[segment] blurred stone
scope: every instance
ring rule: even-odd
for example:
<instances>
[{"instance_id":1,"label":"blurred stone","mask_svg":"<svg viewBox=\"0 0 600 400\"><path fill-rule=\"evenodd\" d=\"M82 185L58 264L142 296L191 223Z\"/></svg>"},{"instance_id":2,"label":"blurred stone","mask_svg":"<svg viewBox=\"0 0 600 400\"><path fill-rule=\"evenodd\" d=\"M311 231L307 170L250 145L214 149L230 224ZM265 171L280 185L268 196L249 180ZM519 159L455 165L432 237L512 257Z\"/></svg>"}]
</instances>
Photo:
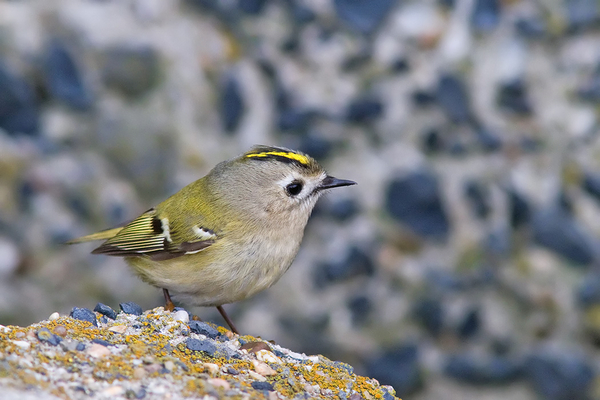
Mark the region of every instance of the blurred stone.
<instances>
[{"instance_id":1,"label":"blurred stone","mask_svg":"<svg viewBox=\"0 0 600 400\"><path fill-rule=\"evenodd\" d=\"M36 96L33 90L27 81L9 71L0 59L0 128L11 134L24 134L33 135L39 133L39 116Z\"/></svg>"},{"instance_id":2,"label":"blurred stone","mask_svg":"<svg viewBox=\"0 0 600 400\"><path fill-rule=\"evenodd\" d=\"M530 222L532 213L531 208L528 201L524 197L513 189L509 189L507 195L508 193L508 198L509 218L511 226L515 229L520 227Z\"/></svg>"},{"instance_id":3,"label":"blurred stone","mask_svg":"<svg viewBox=\"0 0 600 400\"><path fill-rule=\"evenodd\" d=\"M496 151L502 148L503 143L501 139L495 134L490 130L484 126L480 125L476 125L474 128L477 140L484 151L489 152Z\"/></svg>"},{"instance_id":4,"label":"blurred stone","mask_svg":"<svg viewBox=\"0 0 600 400\"><path fill-rule=\"evenodd\" d=\"M405 344L389 350L379 357L370 360L365 363L366 371L366 375L377 380L384 385L392 385L400 398L404 398L420 389L423 385L423 378L419 358L419 352L417 346L413 344Z\"/></svg>"},{"instance_id":5,"label":"blurred stone","mask_svg":"<svg viewBox=\"0 0 600 400\"><path fill-rule=\"evenodd\" d=\"M480 219L484 219L488 217L491 211L491 202L489 189L480 182L472 180L469 180L464 186L464 194L470 206L473 215Z\"/></svg>"},{"instance_id":6,"label":"blurred stone","mask_svg":"<svg viewBox=\"0 0 600 400\"><path fill-rule=\"evenodd\" d=\"M600 175L588 172L584 174L584 178L582 182L583 189L595 199L595 200L600 202Z\"/></svg>"},{"instance_id":7,"label":"blurred stone","mask_svg":"<svg viewBox=\"0 0 600 400\"><path fill-rule=\"evenodd\" d=\"M413 317L434 337L437 337L441 333L444 326L444 310L442 304L441 299L432 297L427 297L415 301L412 313Z\"/></svg>"},{"instance_id":8,"label":"blurred stone","mask_svg":"<svg viewBox=\"0 0 600 400\"><path fill-rule=\"evenodd\" d=\"M92 311L86 308L84 308L74 307L70 313L69 316L72 318L92 323L94 326L98 326L96 316Z\"/></svg>"},{"instance_id":9,"label":"blurred stone","mask_svg":"<svg viewBox=\"0 0 600 400\"><path fill-rule=\"evenodd\" d=\"M372 122L381 116L384 110L384 105L381 100L371 96L355 99L349 104L346 113L346 118L349 122L358 123L367 123Z\"/></svg>"},{"instance_id":10,"label":"blurred stone","mask_svg":"<svg viewBox=\"0 0 600 400\"><path fill-rule=\"evenodd\" d=\"M436 102L436 97L435 93L432 93L428 91L422 90L417 90L411 94L411 98L414 104L419 107L425 107L430 106Z\"/></svg>"},{"instance_id":11,"label":"blurred stone","mask_svg":"<svg viewBox=\"0 0 600 400\"><path fill-rule=\"evenodd\" d=\"M397 59L391 64L390 68L392 72L400 74L408 72L410 69L410 64L407 58L406 57L402 57Z\"/></svg>"},{"instance_id":12,"label":"blurred stone","mask_svg":"<svg viewBox=\"0 0 600 400\"><path fill-rule=\"evenodd\" d=\"M591 392L596 374L589 360L569 352L557 353L553 353L543 350L534 353L529 357L525 364L525 370L529 381L533 386L537 393L543 398L549 400L561 400L565 399L574 400L586 400L591 398Z\"/></svg>"},{"instance_id":13,"label":"blurred stone","mask_svg":"<svg viewBox=\"0 0 600 400\"><path fill-rule=\"evenodd\" d=\"M19 249L15 243L11 240L5 237L0 236L0 278L7 279L16 272L18 268L21 263L21 255Z\"/></svg>"},{"instance_id":14,"label":"blurred stone","mask_svg":"<svg viewBox=\"0 0 600 400\"><path fill-rule=\"evenodd\" d=\"M540 38L546 35L547 27L545 22L543 19L536 17L530 18L522 18L518 19L515 23L515 27L518 34L525 38L530 39L535 39Z\"/></svg>"},{"instance_id":15,"label":"blurred stone","mask_svg":"<svg viewBox=\"0 0 600 400\"><path fill-rule=\"evenodd\" d=\"M597 66L596 69L590 78L585 81L577 90L578 96L583 100L591 102L596 104L600 102L600 66Z\"/></svg>"},{"instance_id":16,"label":"blurred stone","mask_svg":"<svg viewBox=\"0 0 600 400\"><path fill-rule=\"evenodd\" d=\"M600 18L600 12L598 2L595 0L566 0L564 5L566 8L566 15L568 19L568 24L569 30L576 32L597 26Z\"/></svg>"},{"instance_id":17,"label":"blurred stone","mask_svg":"<svg viewBox=\"0 0 600 400\"><path fill-rule=\"evenodd\" d=\"M231 75L226 77L226 78L220 91L221 93L221 104L220 102L222 124L226 132L231 133L235 132L238 127L245 110L245 107L242 95L242 91L240 86L238 80Z\"/></svg>"},{"instance_id":18,"label":"blurred stone","mask_svg":"<svg viewBox=\"0 0 600 400\"><path fill-rule=\"evenodd\" d=\"M48 46L44 66L45 79L47 88L51 96L64 103L70 107L79 110L87 110L92 106L93 102L92 96L90 90L85 83L75 61L64 45L58 41L54 41Z\"/></svg>"},{"instance_id":19,"label":"blurred stone","mask_svg":"<svg viewBox=\"0 0 600 400\"><path fill-rule=\"evenodd\" d=\"M600 346L600 306L598 303L584 309L583 318L583 325L586 333L591 339L595 346Z\"/></svg>"},{"instance_id":20,"label":"blurred stone","mask_svg":"<svg viewBox=\"0 0 600 400\"><path fill-rule=\"evenodd\" d=\"M585 232L574 218L562 209L557 207L553 207L548 209L538 211L534 214L532 222L533 239L535 243L548 249L576 264L583 265L587 265L593 262L596 258L595 250L596 242L589 234Z\"/></svg>"},{"instance_id":21,"label":"blurred stone","mask_svg":"<svg viewBox=\"0 0 600 400\"><path fill-rule=\"evenodd\" d=\"M325 212L336 220L340 222L344 222L350 220L360 212L360 207L358 203L355 199L351 198L347 198L335 199L331 198L331 200L327 202L327 206Z\"/></svg>"},{"instance_id":22,"label":"blurred stone","mask_svg":"<svg viewBox=\"0 0 600 400\"><path fill-rule=\"evenodd\" d=\"M124 313L138 316L142 315L143 311L141 307L137 304L133 302L127 302L125 303L121 303L119 304L120 308Z\"/></svg>"},{"instance_id":23,"label":"blurred stone","mask_svg":"<svg viewBox=\"0 0 600 400\"><path fill-rule=\"evenodd\" d=\"M301 25L307 24L314 21L316 19L316 15L314 11L301 1L293 0L289 2L290 14L294 22Z\"/></svg>"},{"instance_id":24,"label":"blurred stone","mask_svg":"<svg viewBox=\"0 0 600 400\"><path fill-rule=\"evenodd\" d=\"M496 28L500 20L501 7L500 0L475 0L475 3L471 17L471 23L474 30L481 32L488 32Z\"/></svg>"},{"instance_id":25,"label":"blurred stone","mask_svg":"<svg viewBox=\"0 0 600 400\"><path fill-rule=\"evenodd\" d=\"M359 32L366 34L371 34L382 22L392 9L397 3L392 0L334 0L334 6L339 18L347 24L351 28Z\"/></svg>"},{"instance_id":26,"label":"blurred stone","mask_svg":"<svg viewBox=\"0 0 600 400\"><path fill-rule=\"evenodd\" d=\"M469 121L471 117L470 103L465 84L459 77L449 74L441 75L438 85L436 95L436 99L438 103L442 108L450 120L451 120L455 123L464 123Z\"/></svg>"},{"instance_id":27,"label":"blurred stone","mask_svg":"<svg viewBox=\"0 0 600 400\"><path fill-rule=\"evenodd\" d=\"M332 350L336 346L330 336L326 334L330 325L330 311L325 308L324 313L316 314L314 313L305 317L297 315L285 314L279 316L278 321L282 328L294 338L303 349L306 354L322 354ZM274 353L280 357L283 355Z\"/></svg>"},{"instance_id":28,"label":"blurred stone","mask_svg":"<svg viewBox=\"0 0 600 400\"><path fill-rule=\"evenodd\" d=\"M374 274L375 270L375 266L371 256L360 249L356 247L352 247L348 252L345 258L337 262L332 262L320 264L314 271L314 281L317 288L322 288L334 283L342 282L361 275L370 276Z\"/></svg>"},{"instance_id":29,"label":"blurred stone","mask_svg":"<svg viewBox=\"0 0 600 400\"><path fill-rule=\"evenodd\" d=\"M482 247L486 250L486 252L492 256L505 258L510 256L512 248L512 246L509 229L507 227L503 227L493 231L488 234L488 236L484 239Z\"/></svg>"},{"instance_id":30,"label":"blurred stone","mask_svg":"<svg viewBox=\"0 0 600 400\"><path fill-rule=\"evenodd\" d=\"M394 219L406 225L417 234L425 238L440 239L445 239L450 231L450 223L442 203L441 193L435 176L426 170L421 170L404 177L393 180L388 186L386 194L386 209Z\"/></svg>"},{"instance_id":31,"label":"blurred stone","mask_svg":"<svg viewBox=\"0 0 600 400\"><path fill-rule=\"evenodd\" d=\"M482 322L480 312L478 308L475 308L468 310L462 319L459 323L457 327L457 333L460 338L464 340L469 339L476 335L480 331Z\"/></svg>"},{"instance_id":32,"label":"blurred stone","mask_svg":"<svg viewBox=\"0 0 600 400\"><path fill-rule=\"evenodd\" d=\"M347 306L351 312L352 316L352 320L354 325L360 325L366 322L373 307L371 300L366 296L362 295L354 296L347 301Z\"/></svg>"},{"instance_id":33,"label":"blurred stone","mask_svg":"<svg viewBox=\"0 0 600 400\"><path fill-rule=\"evenodd\" d=\"M320 114L315 111L307 109L301 109L289 108L285 107L279 112L278 117L277 124L280 130L285 131L293 131L301 133L307 131L314 119Z\"/></svg>"},{"instance_id":34,"label":"blurred stone","mask_svg":"<svg viewBox=\"0 0 600 400\"><path fill-rule=\"evenodd\" d=\"M498 89L497 98L498 105L503 109L520 116L528 116L532 114L533 108L527 94L527 88L522 79L517 79L512 81L501 84Z\"/></svg>"},{"instance_id":35,"label":"blurred stone","mask_svg":"<svg viewBox=\"0 0 600 400\"><path fill-rule=\"evenodd\" d=\"M269 0L238 0L238 6L241 11L249 15L258 15L262 13L265 7Z\"/></svg>"},{"instance_id":36,"label":"blurred stone","mask_svg":"<svg viewBox=\"0 0 600 400\"><path fill-rule=\"evenodd\" d=\"M318 161L322 162L328 158L334 148L334 144L329 140L322 137L316 134L310 134L302 136L300 142L297 147L300 151L310 155Z\"/></svg>"},{"instance_id":37,"label":"blurred stone","mask_svg":"<svg viewBox=\"0 0 600 400\"><path fill-rule=\"evenodd\" d=\"M117 317L117 313L109 306L102 303L97 303L97 304L94 309L94 311L99 313L115 321Z\"/></svg>"},{"instance_id":38,"label":"blurred stone","mask_svg":"<svg viewBox=\"0 0 600 400\"><path fill-rule=\"evenodd\" d=\"M585 276L582 282L577 291L577 300L580 306L584 307L588 307L593 305L600 304L600 273L596 272L591 272Z\"/></svg>"},{"instance_id":39,"label":"blurred stone","mask_svg":"<svg viewBox=\"0 0 600 400\"><path fill-rule=\"evenodd\" d=\"M511 383L523 378L523 368L521 363L509 358L500 356L495 356L484 358L469 354L454 355L449 357L445 366L444 371L447 376L461 382L477 385L494 385Z\"/></svg>"},{"instance_id":40,"label":"blurred stone","mask_svg":"<svg viewBox=\"0 0 600 400\"><path fill-rule=\"evenodd\" d=\"M133 98L139 97L147 92L155 86L159 80L160 70L160 61L157 53L150 47L139 47L119 45L105 50L103 58L102 75L105 84L109 87L119 91L124 95Z\"/></svg>"},{"instance_id":41,"label":"blurred stone","mask_svg":"<svg viewBox=\"0 0 600 400\"><path fill-rule=\"evenodd\" d=\"M444 150L445 146L444 140L441 136L439 130L435 129L429 129L423 134L422 139L422 147L424 152L428 154L436 154Z\"/></svg>"}]
</instances>

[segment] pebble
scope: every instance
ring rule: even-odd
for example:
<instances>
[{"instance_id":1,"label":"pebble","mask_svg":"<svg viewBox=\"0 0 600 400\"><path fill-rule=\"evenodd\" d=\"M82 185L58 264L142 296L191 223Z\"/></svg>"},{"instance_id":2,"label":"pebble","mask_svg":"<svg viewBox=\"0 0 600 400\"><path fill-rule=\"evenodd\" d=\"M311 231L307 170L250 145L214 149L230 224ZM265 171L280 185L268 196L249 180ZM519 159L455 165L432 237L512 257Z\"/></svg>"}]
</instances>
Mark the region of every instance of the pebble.
<instances>
[{"instance_id":1,"label":"pebble","mask_svg":"<svg viewBox=\"0 0 600 400\"><path fill-rule=\"evenodd\" d=\"M83 349L83 344L75 340L69 340L63 340L60 344L62 348L66 351L82 351Z\"/></svg>"},{"instance_id":2,"label":"pebble","mask_svg":"<svg viewBox=\"0 0 600 400\"><path fill-rule=\"evenodd\" d=\"M175 311L172 315L173 319L184 323L188 323L190 319L189 320L189 315L187 311L183 310L178 310L180 311Z\"/></svg>"},{"instance_id":3,"label":"pebble","mask_svg":"<svg viewBox=\"0 0 600 400\"><path fill-rule=\"evenodd\" d=\"M97 312L105 316L114 320L116 320L117 316L117 313L109 306L102 303L97 303L93 311Z\"/></svg>"},{"instance_id":4,"label":"pebble","mask_svg":"<svg viewBox=\"0 0 600 400\"><path fill-rule=\"evenodd\" d=\"M221 335L220 334L219 331L215 328L204 322L192 320L188 324L191 331L195 333L203 335L211 339L214 339Z\"/></svg>"},{"instance_id":5,"label":"pebble","mask_svg":"<svg viewBox=\"0 0 600 400\"><path fill-rule=\"evenodd\" d=\"M47 343L51 345L56 346L60 343L62 339L58 336L52 333L46 328L41 328L36 334L37 338L41 341Z\"/></svg>"},{"instance_id":6,"label":"pebble","mask_svg":"<svg viewBox=\"0 0 600 400\"><path fill-rule=\"evenodd\" d=\"M425 238L440 239L445 239L450 232L450 223L442 202L442 196L437 179L432 173L426 170L420 170L403 177L392 180L388 185L386 193L386 209L394 219L404 224L416 234Z\"/></svg>"},{"instance_id":7,"label":"pebble","mask_svg":"<svg viewBox=\"0 0 600 400\"><path fill-rule=\"evenodd\" d=\"M115 385L102 390L101 395L109 397L120 396L125 393L125 389L121 386Z\"/></svg>"},{"instance_id":8,"label":"pebble","mask_svg":"<svg viewBox=\"0 0 600 400\"><path fill-rule=\"evenodd\" d=\"M209 378L206 382L213 386L217 388L220 387L226 390L230 390L230 385L225 379L217 378Z\"/></svg>"},{"instance_id":9,"label":"pebble","mask_svg":"<svg viewBox=\"0 0 600 400\"><path fill-rule=\"evenodd\" d=\"M12 343L16 345L18 347L22 349L27 350L30 348L31 344L30 342L26 341L13 340Z\"/></svg>"},{"instance_id":10,"label":"pebble","mask_svg":"<svg viewBox=\"0 0 600 400\"><path fill-rule=\"evenodd\" d=\"M120 308L124 313L138 316L142 315L143 311L141 307L137 304L133 302L127 302L125 303L121 303L119 304Z\"/></svg>"},{"instance_id":11,"label":"pebble","mask_svg":"<svg viewBox=\"0 0 600 400\"><path fill-rule=\"evenodd\" d=\"M86 308L84 308L74 307L70 313L70 317L75 319L89 322L93 324L93 325L97 327L98 326L97 321L96 314L92 311Z\"/></svg>"},{"instance_id":12,"label":"pebble","mask_svg":"<svg viewBox=\"0 0 600 400\"><path fill-rule=\"evenodd\" d=\"M274 363L281 363L281 360L274 354L269 350L260 350L256 352L256 358L260 361Z\"/></svg>"},{"instance_id":13,"label":"pebble","mask_svg":"<svg viewBox=\"0 0 600 400\"><path fill-rule=\"evenodd\" d=\"M63 338L67 335L67 329L62 325L58 325L53 329L54 333Z\"/></svg>"},{"instance_id":14,"label":"pebble","mask_svg":"<svg viewBox=\"0 0 600 400\"><path fill-rule=\"evenodd\" d=\"M133 377L138 380L140 380L146 377L148 373L147 372L143 367L135 367L133 371Z\"/></svg>"},{"instance_id":15,"label":"pebble","mask_svg":"<svg viewBox=\"0 0 600 400\"><path fill-rule=\"evenodd\" d=\"M127 329L127 326L125 325L115 325L108 328L109 331L122 334L123 332L124 334Z\"/></svg>"},{"instance_id":16,"label":"pebble","mask_svg":"<svg viewBox=\"0 0 600 400\"><path fill-rule=\"evenodd\" d=\"M93 343L87 348L86 353L90 356L96 358L102 358L111 354L111 353L110 349L103 345L97 343Z\"/></svg>"},{"instance_id":17,"label":"pebble","mask_svg":"<svg viewBox=\"0 0 600 400\"><path fill-rule=\"evenodd\" d=\"M49 321L54 321L60 318L60 314L57 312L53 312L48 318Z\"/></svg>"},{"instance_id":18,"label":"pebble","mask_svg":"<svg viewBox=\"0 0 600 400\"><path fill-rule=\"evenodd\" d=\"M256 372L263 376L268 376L275 375L278 373L277 372L264 362L256 360L252 360L252 364Z\"/></svg>"},{"instance_id":19,"label":"pebble","mask_svg":"<svg viewBox=\"0 0 600 400\"><path fill-rule=\"evenodd\" d=\"M191 338L186 340L186 346L189 350L196 351L201 351L206 353L211 356L214 355L217 350L215 344L210 341L206 340L200 340Z\"/></svg>"},{"instance_id":20,"label":"pebble","mask_svg":"<svg viewBox=\"0 0 600 400\"><path fill-rule=\"evenodd\" d=\"M521 365L517 362L505 357L493 357L487 360L478 358L467 354L450 356L444 369L446 374L452 378L462 382L473 384L498 384L515 382L523 377L523 370Z\"/></svg>"},{"instance_id":21,"label":"pebble","mask_svg":"<svg viewBox=\"0 0 600 400\"><path fill-rule=\"evenodd\" d=\"M219 365L212 363L203 363L203 367L207 370L209 374L214 375L216 375L218 372L219 374L220 369Z\"/></svg>"},{"instance_id":22,"label":"pebble","mask_svg":"<svg viewBox=\"0 0 600 400\"><path fill-rule=\"evenodd\" d=\"M168 370L169 371L173 371L175 368L175 364L174 362L169 360L164 363L164 368Z\"/></svg>"},{"instance_id":23,"label":"pebble","mask_svg":"<svg viewBox=\"0 0 600 400\"><path fill-rule=\"evenodd\" d=\"M266 378L258 373L254 371L250 370L247 371L247 372L250 376L252 379L260 381L266 381Z\"/></svg>"},{"instance_id":24,"label":"pebble","mask_svg":"<svg viewBox=\"0 0 600 400\"><path fill-rule=\"evenodd\" d=\"M262 390L273 391L274 389L273 385L271 383L263 381L253 381L251 384L252 388L253 388L256 390Z\"/></svg>"}]
</instances>

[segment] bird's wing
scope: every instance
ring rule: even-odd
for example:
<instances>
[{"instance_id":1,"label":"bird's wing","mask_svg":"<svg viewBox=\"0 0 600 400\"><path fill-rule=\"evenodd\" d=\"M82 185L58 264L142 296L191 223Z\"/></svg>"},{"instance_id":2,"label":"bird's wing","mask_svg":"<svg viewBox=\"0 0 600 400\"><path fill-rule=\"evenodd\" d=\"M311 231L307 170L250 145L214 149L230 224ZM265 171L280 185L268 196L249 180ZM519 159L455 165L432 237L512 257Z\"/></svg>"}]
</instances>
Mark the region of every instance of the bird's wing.
<instances>
[{"instance_id":1,"label":"bird's wing","mask_svg":"<svg viewBox=\"0 0 600 400\"><path fill-rule=\"evenodd\" d=\"M134 256L145 255L155 260L165 260L188 254L194 254L208 247L219 238L211 229L196 225L186 228L189 232L180 231L182 224L173 223L165 216L159 215L155 209L151 209L146 212L120 229L115 235L98 247L91 253L119 256Z\"/></svg>"}]
</instances>

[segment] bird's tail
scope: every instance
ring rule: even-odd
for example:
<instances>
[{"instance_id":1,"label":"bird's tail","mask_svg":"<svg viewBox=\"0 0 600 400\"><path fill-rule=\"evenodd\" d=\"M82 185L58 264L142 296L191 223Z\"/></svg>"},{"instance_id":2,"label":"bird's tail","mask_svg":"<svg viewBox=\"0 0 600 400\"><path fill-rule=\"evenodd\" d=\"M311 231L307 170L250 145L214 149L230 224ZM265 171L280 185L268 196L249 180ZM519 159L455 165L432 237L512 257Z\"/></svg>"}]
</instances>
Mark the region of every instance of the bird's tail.
<instances>
[{"instance_id":1,"label":"bird's tail","mask_svg":"<svg viewBox=\"0 0 600 400\"><path fill-rule=\"evenodd\" d=\"M66 242L66 244L74 244L91 241L100 240L106 240L111 238L117 235L124 227L117 227L119 228L114 228L98 232L88 235L77 238Z\"/></svg>"}]
</instances>

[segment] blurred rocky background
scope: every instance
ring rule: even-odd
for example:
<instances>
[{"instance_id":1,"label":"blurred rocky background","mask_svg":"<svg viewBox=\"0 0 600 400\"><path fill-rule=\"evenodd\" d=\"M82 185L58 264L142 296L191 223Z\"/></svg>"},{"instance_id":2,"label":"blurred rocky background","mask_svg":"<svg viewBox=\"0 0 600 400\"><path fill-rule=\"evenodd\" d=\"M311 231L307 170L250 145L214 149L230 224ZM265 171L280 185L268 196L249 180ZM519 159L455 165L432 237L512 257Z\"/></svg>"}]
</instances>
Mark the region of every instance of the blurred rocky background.
<instances>
[{"instance_id":1,"label":"blurred rocky background","mask_svg":"<svg viewBox=\"0 0 600 400\"><path fill-rule=\"evenodd\" d=\"M309 354L319 353L354 365L357 371L394 386L399 397L415 399L599 399L600 395L600 148L599 136L600 72L600 3L596 0L90 0L0 1L0 323L26 325L76 306L92 308L98 300L117 308L119 302L136 301L146 309L162 304L161 292L137 280L119 258L89 255L94 244L66 247L63 241L129 220L202 175L221 160L235 156L257 143L287 146L311 153L334 175L358 181L358 186L336 191L320 201L294 265L276 286L248 301L226 306L241 330ZM214 309L192 309L203 318L224 324Z\"/></svg>"}]
</instances>

